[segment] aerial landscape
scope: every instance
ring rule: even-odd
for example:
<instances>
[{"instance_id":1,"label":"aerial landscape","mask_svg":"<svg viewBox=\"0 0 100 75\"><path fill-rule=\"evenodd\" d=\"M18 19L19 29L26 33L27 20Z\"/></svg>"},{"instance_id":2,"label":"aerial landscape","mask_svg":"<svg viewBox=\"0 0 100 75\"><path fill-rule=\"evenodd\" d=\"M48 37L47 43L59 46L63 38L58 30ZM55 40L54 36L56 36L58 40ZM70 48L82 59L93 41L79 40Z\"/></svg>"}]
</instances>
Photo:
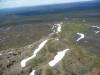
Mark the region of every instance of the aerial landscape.
<instances>
[{"instance_id":1,"label":"aerial landscape","mask_svg":"<svg viewBox=\"0 0 100 75\"><path fill-rule=\"evenodd\" d=\"M0 75L100 75L100 7L100 1L96 0L95 0L91 2L86 2L66 3L58 4L48 5L33 7L26 7L16 8L0 9Z\"/></svg>"}]
</instances>

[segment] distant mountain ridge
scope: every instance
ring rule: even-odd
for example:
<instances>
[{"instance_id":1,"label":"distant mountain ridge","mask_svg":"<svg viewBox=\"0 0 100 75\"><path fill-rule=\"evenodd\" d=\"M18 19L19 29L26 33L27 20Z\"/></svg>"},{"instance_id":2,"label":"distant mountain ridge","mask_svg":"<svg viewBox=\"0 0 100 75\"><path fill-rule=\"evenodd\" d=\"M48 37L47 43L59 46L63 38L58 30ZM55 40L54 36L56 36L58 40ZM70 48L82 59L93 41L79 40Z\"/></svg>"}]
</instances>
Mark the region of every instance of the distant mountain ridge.
<instances>
[{"instance_id":1,"label":"distant mountain ridge","mask_svg":"<svg viewBox=\"0 0 100 75\"><path fill-rule=\"evenodd\" d=\"M69 12L73 11L84 10L89 9L87 10L91 9L95 9L99 10L100 8L99 9L100 5L100 1L93 1L89 2L84 2L70 3L59 4L49 5L40 6L32 7L28 7L14 8L4 9L0 10L0 16L3 15L38 15L42 14L55 13L65 12L65 11Z\"/></svg>"}]
</instances>

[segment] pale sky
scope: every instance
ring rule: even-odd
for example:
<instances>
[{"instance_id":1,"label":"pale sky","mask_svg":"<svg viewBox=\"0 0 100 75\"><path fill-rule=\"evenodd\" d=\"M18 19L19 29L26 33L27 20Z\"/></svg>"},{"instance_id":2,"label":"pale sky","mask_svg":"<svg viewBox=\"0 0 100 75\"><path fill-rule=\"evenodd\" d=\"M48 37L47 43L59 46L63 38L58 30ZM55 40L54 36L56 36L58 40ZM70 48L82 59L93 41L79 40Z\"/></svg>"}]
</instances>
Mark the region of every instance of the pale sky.
<instances>
[{"instance_id":1,"label":"pale sky","mask_svg":"<svg viewBox=\"0 0 100 75\"><path fill-rule=\"evenodd\" d=\"M78 2L83 1L94 1L92 0L1 0L0 3L0 9L9 8L20 7L29 6L33 6L44 5L53 4L66 3Z\"/></svg>"}]
</instances>

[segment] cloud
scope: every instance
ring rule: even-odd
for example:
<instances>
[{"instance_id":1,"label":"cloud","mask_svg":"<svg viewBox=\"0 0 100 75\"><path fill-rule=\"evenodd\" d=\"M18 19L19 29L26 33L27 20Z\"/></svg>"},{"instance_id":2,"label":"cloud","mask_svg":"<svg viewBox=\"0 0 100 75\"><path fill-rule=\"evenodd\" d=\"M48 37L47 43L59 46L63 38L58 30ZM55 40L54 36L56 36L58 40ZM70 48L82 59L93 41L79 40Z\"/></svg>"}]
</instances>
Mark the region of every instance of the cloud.
<instances>
[{"instance_id":1,"label":"cloud","mask_svg":"<svg viewBox=\"0 0 100 75\"><path fill-rule=\"evenodd\" d=\"M77 2L84 1L93 1L91 0L1 0L0 5L0 9L7 8L19 7L30 6L34 6L43 5L52 4L65 3Z\"/></svg>"}]
</instances>

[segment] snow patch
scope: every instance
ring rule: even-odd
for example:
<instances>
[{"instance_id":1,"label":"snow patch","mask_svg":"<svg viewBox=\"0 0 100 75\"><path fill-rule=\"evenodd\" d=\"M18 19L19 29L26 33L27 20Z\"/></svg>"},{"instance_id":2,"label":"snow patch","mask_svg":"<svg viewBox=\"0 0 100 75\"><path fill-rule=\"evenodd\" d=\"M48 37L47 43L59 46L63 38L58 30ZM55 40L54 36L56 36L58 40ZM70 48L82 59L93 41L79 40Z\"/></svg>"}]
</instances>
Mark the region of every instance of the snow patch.
<instances>
[{"instance_id":1,"label":"snow patch","mask_svg":"<svg viewBox=\"0 0 100 75\"><path fill-rule=\"evenodd\" d=\"M100 31L93 31L97 34L100 32Z\"/></svg>"},{"instance_id":2,"label":"snow patch","mask_svg":"<svg viewBox=\"0 0 100 75\"><path fill-rule=\"evenodd\" d=\"M31 75L35 75L35 70L34 70L29 74Z\"/></svg>"},{"instance_id":3,"label":"snow patch","mask_svg":"<svg viewBox=\"0 0 100 75\"><path fill-rule=\"evenodd\" d=\"M61 32L61 28L63 27L61 27L63 23L62 22L58 24L57 25L57 32L55 33L57 33Z\"/></svg>"},{"instance_id":4,"label":"snow patch","mask_svg":"<svg viewBox=\"0 0 100 75\"><path fill-rule=\"evenodd\" d=\"M56 65L65 55L68 50L69 50L71 49L66 49L62 51L60 51L58 52L56 56L55 56L53 60L52 60L48 63L50 67L52 67Z\"/></svg>"},{"instance_id":5,"label":"snow patch","mask_svg":"<svg viewBox=\"0 0 100 75\"><path fill-rule=\"evenodd\" d=\"M57 41L60 39L58 38L54 39Z\"/></svg>"},{"instance_id":6,"label":"snow patch","mask_svg":"<svg viewBox=\"0 0 100 75\"><path fill-rule=\"evenodd\" d=\"M100 29L100 27L98 26L90 26L92 27Z\"/></svg>"},{"instance_id":7,"label":"snow patch","mask_svg":"<svg viewBox=\"0 0 100 75\"><path fill-rule=\"evenodd\" d=\"M61 32L61 27L62 29L61 25L62 27L63 22L59 22L61 23L54 24L52 28L52 29L54 33L58 33Z\"/></svg>"},{"instance_id":8,"label":"snow patch","mask_svg":"<svg viewBox=\"0 0 100 75\"><path fill-rule=\"evenodd\" d=\"M76 40L77 42L84 38L86 36L82 33L78 33L76 34L81 36Z\"/></svg>"},{"instance_id":9,"label":"snow patch","mask_svg":"<svg viewBox=\"0 0 100 75\"><path fill-rule=\"evenodd\" d=\"M11 51L6 54L13 54L13 52Z\"/></svg>"},{"instance_id":10,"label":"snow patch","mask_svg":"<svg viewBox=\"0 0 100 75\"><path fill-rule=\"evenodd\" d=\"M100 29L100 27L98 26L90 26L98 29L99 29ZM100 31L100 30L96 31L94 31L97 35Z\"/></svg>"},{"instance_id":11,"label":"snow patch","mask_svg":"<svg viewBox=\"0 0 100 75\"><path fill-rule=\"evenodd\" d=\"M36 48L32 56L22 60L21 63L21 67L25 67L26 66L26 62L34 58L35 56L36 58L37 53L43 48L46 43L47 43L48 39L45 40L41 43L40 44L37 49Z\"/></svg>"},{"instance_id":12,"label":"snow patch","mask_svg":"<svg viewBox=\"0 0 100 75\"><path fill-rule=\"evenodd\" d=\"M0 57L2 55L0 52Z\"/></svg>"}]
</instances>

